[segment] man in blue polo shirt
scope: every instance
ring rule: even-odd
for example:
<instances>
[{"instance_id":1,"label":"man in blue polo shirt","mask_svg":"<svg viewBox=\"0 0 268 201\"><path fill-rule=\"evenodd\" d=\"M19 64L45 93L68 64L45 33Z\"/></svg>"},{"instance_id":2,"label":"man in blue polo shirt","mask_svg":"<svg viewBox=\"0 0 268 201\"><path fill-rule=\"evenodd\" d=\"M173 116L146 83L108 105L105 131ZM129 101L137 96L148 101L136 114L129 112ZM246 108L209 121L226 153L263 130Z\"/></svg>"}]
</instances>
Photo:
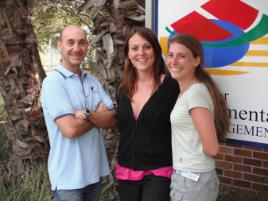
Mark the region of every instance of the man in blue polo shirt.
<instances>
[{"instance_id":1,"label":"man in blue polo shirt","mask_svg":"<svg viewBox=\"0 0 268 201\"><path fill-rule=\"evenodd\" d=\"M80 65L86 55L88 48L88 42L86 36L86 32L76 25L68 25L62 32L57 46L61 54L61 64L45 78L42 85L41 96L41 101L49 136L50 148L48 163L48 169L52 190L54 193L55 201L98 201L101 187L100 181L100 177L110 174L107 158L104 146L103 138L98 128L108 128L116 126L115 111L113 102L105 92L100 83L95 77L80 69Z\"/></svg>"}]
</instances>

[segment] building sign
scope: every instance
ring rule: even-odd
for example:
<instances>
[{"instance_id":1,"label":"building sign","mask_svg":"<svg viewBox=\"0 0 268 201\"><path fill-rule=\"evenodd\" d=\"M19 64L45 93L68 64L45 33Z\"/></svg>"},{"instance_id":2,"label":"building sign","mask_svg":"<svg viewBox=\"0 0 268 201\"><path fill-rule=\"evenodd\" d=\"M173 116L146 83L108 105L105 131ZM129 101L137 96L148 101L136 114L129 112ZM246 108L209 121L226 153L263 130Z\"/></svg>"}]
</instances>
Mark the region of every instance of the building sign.
<instances>
[{"instance_id":1,"label":"building sign","mask_svg":"<svg viewBox=\"0 0 268 201\"><path fill-rule=\"evenodd\" d=\"M258 147L268 147L268 90L266 89L268 86L268 3L264 0L233 0L231 1L221 0L155 0L153 8L154 28L158 35L163 51L164 56L167 52L167 42L172 35L182 33L190 33L199 39L203 46L205 54L205 60L204 65L218 85L227 100L231 124L227 138L231 142Z\"/></svg>"}]
</instances>

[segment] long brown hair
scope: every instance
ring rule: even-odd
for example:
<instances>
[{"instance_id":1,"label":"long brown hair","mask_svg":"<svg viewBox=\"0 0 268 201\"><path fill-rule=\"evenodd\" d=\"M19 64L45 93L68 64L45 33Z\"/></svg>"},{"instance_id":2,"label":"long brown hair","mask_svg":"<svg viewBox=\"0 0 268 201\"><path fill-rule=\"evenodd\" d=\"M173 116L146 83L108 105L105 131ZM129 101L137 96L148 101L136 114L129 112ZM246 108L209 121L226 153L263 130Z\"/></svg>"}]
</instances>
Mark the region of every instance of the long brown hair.
<instances>
[{"instance_id":1,"label":"long brown hair","mask_svg":"<svg viewBox=\"0 0 268 201\"><path fill-rule=\"evenodd\" d=\"M195 58L200 56L200 63L195 69L195 74L198 80L206 85L209 91L213 101L214 109L214 121L218 139L220 141L224 141L229 125L229 120L227 106L226 102L223 96L220 92L216 84L208 73L204 70L203 65L204 58L203 49L201 44L197 39L192 36L188 34L179 34L181 35L176 35L170 40L169 45L170 47L170 44L175 43L181 44L187 47L192 53Z\"/></svg>"},{"instance_id":2,"label":"long brown hair","mask_svg":"<svg viewBox=\"0 0 268 201\"><path fill-rule=\"evenodd\" d=\"M164 61L162 57L162 51L159 43L157 37L153 31L147 28L143 27L133 27L128 35L125 43L124 52L123 75L120 87L120 92L126 93L125 94L130 98L132 97L135 91L135 86L137 79L137 74L136 69L131 62L128 57L129 47L129 41L132 36L136 34L140 35L142 37L149 42L153 49L155 55L155 59L153 67L154 86L155 90L159 85L161 82L161 74L165 73L165 66Z\"/></svg>"}]
</instances>

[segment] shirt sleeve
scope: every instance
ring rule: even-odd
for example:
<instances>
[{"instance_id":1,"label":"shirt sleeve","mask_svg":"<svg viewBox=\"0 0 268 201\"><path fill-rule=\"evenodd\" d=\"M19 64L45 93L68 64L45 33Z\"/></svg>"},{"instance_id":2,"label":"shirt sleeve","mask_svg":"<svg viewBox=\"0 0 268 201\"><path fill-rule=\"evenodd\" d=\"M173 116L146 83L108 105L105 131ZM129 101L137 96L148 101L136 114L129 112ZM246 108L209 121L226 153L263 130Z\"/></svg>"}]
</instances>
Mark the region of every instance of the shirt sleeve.
<instances>
[{"instance_id":1,"label":"shirt sleeve","mask_svg":"<svg viewBox=\"0 0 268 201\"><path fill-rule=\"evenodd\" d=\"M44 80L43 85L42 83L41 97L41 101L42 107L46 116L53 119L54 120L59 117L67 115L72 115L74 110L73 109L70 102L68 93L67 92L63 85L59 82L55 80Z\"/></svg>"},{"instance_id":2,"label":"shirt sleeve","mask_svg":"<svg viewBox=\"0 0 268 201\"><path fill-rule=\"evenodd\" d=\"M195 89L190 92L192 93L189 93L187 98L188 106L188 110L190 110L197 107L200 107L209 109L211 111L213 110L213 106L211 104L211 98L209 93L206 93L206 91L202 89L198 88L200 89Z\"/></svg>"},{"instance_id":3,"label":"shirt sleeve","mask_svg":"<svg viewBox=\"0 0 268 201\"><path fill-rule=\"evenodd\" d=\"M114 104L110 97L108 95L103 88L103 87L100 82L96 79L95 79L98 89L100 96L101 101L104 103L107 109L107 110L111 110L114 109Z\"/></svg>"}]
</instances>

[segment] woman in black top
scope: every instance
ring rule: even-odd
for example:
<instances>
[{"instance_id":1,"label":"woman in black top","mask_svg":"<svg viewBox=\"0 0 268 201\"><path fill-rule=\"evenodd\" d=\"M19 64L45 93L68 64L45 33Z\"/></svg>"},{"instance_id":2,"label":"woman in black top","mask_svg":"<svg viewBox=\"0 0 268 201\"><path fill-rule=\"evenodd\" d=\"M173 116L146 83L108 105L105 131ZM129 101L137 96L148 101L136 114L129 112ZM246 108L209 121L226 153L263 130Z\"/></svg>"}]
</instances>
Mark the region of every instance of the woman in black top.
<instances>
[{"instance_id":1,"label":"woman in black top","mask_svg":"<svg viewBox=\"0 0 268 201\"><path fill-rule=\"evenodd\" d=\"M156 36L151 30L143 27L134 27L126 40L125 52L124 69L123 76L117 102L118 104L117 111L120 136L118 155L118 161L116 169L116 175L118 182L118 190L121 201L165 201L169 200L169 192L170 178L172 171L171 138L170 113L176 101L179 91L179 87L176 81L169 76L165 74L165 68L160 45Z\"/></svg>"}]
</instances>

